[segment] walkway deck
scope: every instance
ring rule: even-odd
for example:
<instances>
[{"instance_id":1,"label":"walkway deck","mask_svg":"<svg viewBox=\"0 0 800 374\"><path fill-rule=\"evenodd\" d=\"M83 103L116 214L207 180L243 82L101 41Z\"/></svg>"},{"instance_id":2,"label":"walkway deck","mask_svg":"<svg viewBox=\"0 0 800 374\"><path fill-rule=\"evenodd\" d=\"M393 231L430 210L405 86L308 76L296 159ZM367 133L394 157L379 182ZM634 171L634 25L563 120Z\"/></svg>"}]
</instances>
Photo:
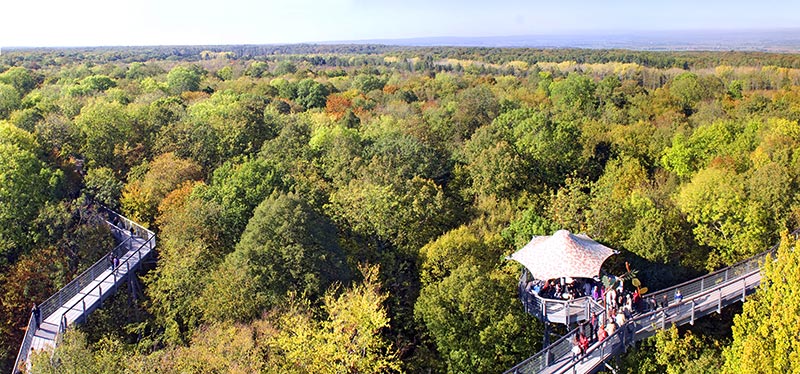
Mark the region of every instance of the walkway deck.
<instances>
[{"instance_id":1,"label":"walkway deck","mask_svg":"<svg viewBox=\"0 0 800 374\"><path fill-rule=\"evenodd\" d=\"M29 365L28 359L31 351L50 350L57 345L63 332L72 325L85 322L89 314L102 305L103 301L114 294L119 287L141 266L143 260L147 259L155 247L155 234L128 219L108 210L103 210L105 222L110 228L119 245L47 300L39 305L42 323L37 327L32 315L29 320L28 328L16 360L14 373L20 372L21 368ZM112 253L120 261L116 269L112 270L109 258Z\"/></svg>"},{"instance_id":2,"label":"walkway deck","mask_svg":"<svg viewBox=\"0 0 800 374\"><path fill-rule=\"evenodd\" d=\"M635 316L615 333L602 342L596 342L587 351L583 357L576 358L571 355L572 341L578 330L574 329L558 340L509 370L505 374L528 373L590 373L598 371L609 358L625 351L628 346L655 334L659 330L673 325L693 324L695 320L738 302L745 300L746 296L756 291L761 279L760 267L768 254L773 253L777 249L777 245L769 250L729 267L669 288L655 292L644 298L644 305L654 305L666 296L672 305L651 310ZM523 303L528 311L537 316L544 314L551 318L556 310L550 311L550 315L538 311L529 296L523 295ZM584 320L589 313L567 313L572 316L569 321ZM678 288L684 296L681 302L673 302L672 297ZM589 299L591 305L588 309L594 310L602 307Z\"/></svg>"}]
</instances>

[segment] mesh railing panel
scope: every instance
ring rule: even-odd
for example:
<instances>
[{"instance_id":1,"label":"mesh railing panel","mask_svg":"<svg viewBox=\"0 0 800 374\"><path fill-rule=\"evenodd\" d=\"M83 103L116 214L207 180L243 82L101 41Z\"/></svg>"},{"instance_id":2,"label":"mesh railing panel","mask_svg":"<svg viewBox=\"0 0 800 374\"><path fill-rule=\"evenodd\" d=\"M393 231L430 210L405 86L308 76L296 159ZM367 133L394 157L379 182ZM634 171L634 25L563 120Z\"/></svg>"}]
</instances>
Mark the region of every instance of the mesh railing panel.
<instances>
[{"instance_id":1,"label":"mesh railing panel","mask_svg":"<svg viewBox=\"0 0 800 374\"><path fill-rule=\"evenodd\" d=\"M647 313L635 318L632 325L635 329L642 325L654 323L652 319L655 313L665 312L669 315L670 311L674 312L672 318L664 318L663 323L669 323L677 316L681 319L686 319L687 309L691 319L691 304L685 303L675 305L674 295L676 290L680 289L684 300L691 298L705 292L713 292L758 270L768 254L773 254L779 248L777 244L766 251L728 267L678 285L657 291L643 297L642 307ZM571 339L577 332L576 328L555 343L532 356L505 373L533 373L541 371L546 367L545 353L549 352L555 356L549 362L557 362L567 354L571 354ZM563 312L564 305L557 301L543 300L549 313ZM700 309L695 309L694 319L710 314L717 309L707 305ZM724 307L739 300L742 295L726 295L720 298ZM667 298L667 309L659 309L665 294ZM744 284L745 291L750 288L755 289L756 284ZM651 334L658 325L652 329L643 329L646 333ZM799 229L791 233L796 237L800 233ZM593 302L604 313L603 307ZM595 305L590 304L591 309L595 312ZM650 309L651 305L657 305L656 309ZM610 353L614 350L610 347L603 347L608 348ZM562 355L555 355L555 351Z\"/></svg>"},{"instance_id":2,"label":"mesh railing panel","mask_svg":"<svg viewBox=\"0 0 800 374\"><path fill-rule=\"evenodd\" d=\"M31 345L35 332L36 328L33 313L31 313L25 335L16 359L15 364L13 371L15 373L22 369L21 368L20 365L24 364L27 360Z\"/></svg>"}]
</instances>

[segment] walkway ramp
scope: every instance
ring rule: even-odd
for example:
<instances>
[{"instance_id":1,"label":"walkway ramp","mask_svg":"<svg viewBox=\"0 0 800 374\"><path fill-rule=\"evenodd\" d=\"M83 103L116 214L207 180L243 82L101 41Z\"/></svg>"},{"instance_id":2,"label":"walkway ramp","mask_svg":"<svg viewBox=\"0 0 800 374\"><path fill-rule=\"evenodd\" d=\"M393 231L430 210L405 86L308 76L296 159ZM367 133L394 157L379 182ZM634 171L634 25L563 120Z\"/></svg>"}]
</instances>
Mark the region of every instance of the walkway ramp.
<instances>
[{"instance_id":1,"label":"walkway ramp","mask_svg":"<svg viewBox=\"0 0 800 374\"><path fill-rule=\"evenodd\" d=\"M594 342L582 357L574 357L571 351L573 339L578 332L577 328L572 330L552 344L505 372L506 374L529 373L592 373L600 370L608 359L625 351L628 346L653 335L659 330L673 325L693 324L695 320L714 312L720 312L724 308L737 302L745 300L746 296L755 292L761 280L761 267L768 254L774 254L778 245L771 249L731 266L669 288L652 293L643 298L643 304L648 306L645 313L636 315L616 332L601 342ZM592 306L586 309L585 315L571 320L585 320L590 310L603 309L597 302L589 300ZM680 290L684 298L679 302L674 301L673 296L676 290ZM663 302L665 295L669 305L658 307ZM526 310L531 301L523 299ZM605 318L604 311L598 314L601 320Z\"/></svg>"},{"instance_id":2,"label":"walkway ramp","mask_svg":"<svg viewBox=\"0 0 800 374\"><path fill-rule=\"evenodd\" d=\"M118 214L106 209L101 209L101 215L119 244L98 261L45 301L39 305L41 324L37 326L32 313L29 319L28 327L16 360L13 374L19 373L24 368L29 366L30 353L34 351L51 350L58 344L63 333L72 325L85 322L90 313L102 305L103 301L114 294L117 290L141 265L151 254L156 245L156 238L154 233ZM117 267L113 270L109 259L112 254L119 260Z\"/></svg>"}]
</instances>

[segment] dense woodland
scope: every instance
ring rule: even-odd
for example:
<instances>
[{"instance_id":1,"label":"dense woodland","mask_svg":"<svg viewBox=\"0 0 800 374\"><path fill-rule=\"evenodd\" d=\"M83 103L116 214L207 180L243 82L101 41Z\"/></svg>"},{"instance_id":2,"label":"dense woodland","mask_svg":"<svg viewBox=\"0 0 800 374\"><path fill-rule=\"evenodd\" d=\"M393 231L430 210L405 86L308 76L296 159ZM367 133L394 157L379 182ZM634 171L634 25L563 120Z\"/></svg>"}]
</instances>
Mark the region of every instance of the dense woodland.
<instances>
[{"instance_id":1,"label":"dense woodland","mask_svg":"<svg viewBox=\"0 0 800 374\"><path fill-rule=\"evenodd\" d=\"M541 348L543 324L523 312L516 293L520 264L503 259L536 235L548 235L561 228L584 233L622 253L606 262L607 271L620 274L628 261L651 291L730 264L766 249L800 222L800 59L790 54L457 48L405 48L381 46L245 46L3 50L0 64L0 371L10 372L33 302L41 302L114 246L108 230L91 218L102 203L158 232L157 260L144 270L137 290L123 289L85 324L70 332L51 360L49 353L34 356L34 373L338 373L403 372L496 373L512 366ZM765 287L739 311L708 318L690 331L671 329L644 342L616 363L624 373L783 372L800 369L800 257L786 237L777 261L767 267Z\"/></svg>"}]
</instances>

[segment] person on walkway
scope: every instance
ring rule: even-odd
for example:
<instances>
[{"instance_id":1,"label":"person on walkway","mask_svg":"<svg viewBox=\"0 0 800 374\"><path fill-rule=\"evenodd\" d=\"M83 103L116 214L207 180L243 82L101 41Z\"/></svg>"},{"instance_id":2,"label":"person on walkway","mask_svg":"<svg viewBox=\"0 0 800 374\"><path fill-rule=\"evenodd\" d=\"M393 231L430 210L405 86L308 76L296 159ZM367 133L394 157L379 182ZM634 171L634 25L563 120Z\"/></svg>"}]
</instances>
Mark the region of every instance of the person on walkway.
<instances>
[{"instance_id":1,"label":"person on walkway","mask_svg":"<svg viewBox=\"0 0 800 374\"><path fill-rule=\"evenodd\" d=\"M112 270L116 267L114 265L115 257L112 251L110 254L109 252L108 259L109 265L111 270Z\"/></svg>"},{"instance_id":2,"label":"person on walkway","mask_svg":"<svg viewBox=\"0 0 800 374\"><path fill-rule=\"evenodd\" d=\"M582 350L579 337L577 333L573 338L572 341L572 346L571 351L573 356L573 360L575 360L583 354Z\"/></svg>"},{"instance_id":3,"label":"person on walkway","mask_svg":"<svg viewBox=\"0 0 800 374\"><path fill-rule=\"evenodd\" d=\"M617 330L617 326L614 321L613 319L609 319L609 320L606 326L605 325L605 330L608 336L609 336L613 335L616 331Z\"/></svg>"},{"instance_id":4,"label":"person on walkway","mask_svg":"<svg viewBox=\"0 0 800 374\"><path fill-rule=\"evenodd\" d=\"M582 354L586 354L588 350L589 346L589 340L587 336L582 333L580 334L579 335L578 340L580 345Z\"/></svg>"},{"instance_id":5,"label":"person on walkway","mask_svg":"<svg viewBox=\"0 0 800 374\"><path fill-rule=\"evenodd\" d=\"M37 305L33 302L32 310L32 314L34 318L34 329L38 329L40 325L41 321L41 317L40 310Z\"/></svg>"},{"instance_id":6,"label":"person on walkway","mask_svg":"<svg viewBox=\"0 0 800 374\"><path fill-rule=\"evenodd\" d=\"M683 297L680 291L680 289L676 289L676 290L675 294L674 299L676 303L680 303L682 301Z\"/></svg>"},{"instance_id":7,"label":"person on walkway","mask_svg":"<svg viewBox=\"0 0 800 374\"><path fill-rule=\"evenodd\" d=\"M624 326L627 321L627 320L623 311L621 311L621 310L617 312L614 320L618 326Z\"/></svg>"},{"instance_id":8,"label":"person on walkway","mask_svg":"<svg viewBox=\"0 0 800 374\"><path fill-rule=\"evenodd\" d=\"M607 338L608 334L606 330L607 329L601 328L597 330L597 341L600 342L601 342Z\"/></svg>"},{"instance_id":9,"label":"person on walkway","mask_svg":"<svg viewBox=\"0 0 800 374\"><path fill-rule=\"evenodd\" d=\"M617 296L616 292L614 288L610 288L606 290L605 297L606 308L607 310L616 309L616 300Z\"/></svg>"},{"instance_id":10,"label":"person on walkway","mask_svg":"<svg viewBox=\"0 0 800 374\"><path fill-rule=\"evenodd\" d=\"M598 330L598 320L596 312L592 312L591 317L588 323L590 331L589 337L593 340L595 337Z\"/></svg>"}]
</instances>

